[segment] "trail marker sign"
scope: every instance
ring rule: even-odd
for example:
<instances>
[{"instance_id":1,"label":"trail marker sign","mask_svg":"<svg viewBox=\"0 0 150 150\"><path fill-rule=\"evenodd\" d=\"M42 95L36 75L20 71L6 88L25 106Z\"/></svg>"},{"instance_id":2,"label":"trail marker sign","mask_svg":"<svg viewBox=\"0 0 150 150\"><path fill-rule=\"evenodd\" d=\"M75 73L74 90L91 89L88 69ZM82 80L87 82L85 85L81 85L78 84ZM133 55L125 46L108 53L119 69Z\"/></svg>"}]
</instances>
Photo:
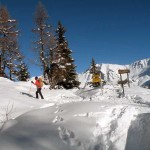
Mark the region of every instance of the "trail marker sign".
<instances>
[{"instance_id":1,"label":"trail marker sign","mask_svg":"<svg viewBox=\"0 0 150 150\"><path fill-rule=\"evenodd\" d=\"M128 83L128 87L130 87L129 79L129 75L130 71L129 69L122 69L124 70L119 69L118 72L120 75L120 81L118 81L118 84L121 84L123 91L123 97L125 95L124 88L124 84ZM122 74L124 74L127 73L127 79L126 80L122 80Z\"/></svg>"},{"instance_id":2,"label":"trail marker sign","mask_svg":"<svg viewBox=\"0 0 150 150\"><path fill-rule=\"evenodd\" d=\"M119 69L118 72L120 74L130 73L130 70L129 69L125 69L123 70Z\"/></svg>"}]
</instances>

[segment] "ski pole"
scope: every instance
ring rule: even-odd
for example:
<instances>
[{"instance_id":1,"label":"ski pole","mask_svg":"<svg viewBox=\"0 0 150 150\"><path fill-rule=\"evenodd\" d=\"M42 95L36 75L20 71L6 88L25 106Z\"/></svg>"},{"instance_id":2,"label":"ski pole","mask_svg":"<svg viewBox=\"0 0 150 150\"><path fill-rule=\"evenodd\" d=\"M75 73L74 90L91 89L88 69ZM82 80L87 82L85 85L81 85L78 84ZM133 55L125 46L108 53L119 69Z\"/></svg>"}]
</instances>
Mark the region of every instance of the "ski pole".
<instances>
[{"instance_id":1,"label":"ski pole","mask_svg":"<svg viewBox=\"0 0 150 150\"><path fill-rule=\"evenodd\" d=\"M101 90L101 95L103 95L103 85L101 84L103 84L101 80L100 84Z\"/></svg>"},{"instance_id":2,"label":"ski pole","mask_svg":"<svg viewBox=\"0 0 150 150\"><path fill-rule=\"evenodd\" d=\"M32 84L32 82L29 89L29 93L30 95Z\"/></svg>"}]
</instances>

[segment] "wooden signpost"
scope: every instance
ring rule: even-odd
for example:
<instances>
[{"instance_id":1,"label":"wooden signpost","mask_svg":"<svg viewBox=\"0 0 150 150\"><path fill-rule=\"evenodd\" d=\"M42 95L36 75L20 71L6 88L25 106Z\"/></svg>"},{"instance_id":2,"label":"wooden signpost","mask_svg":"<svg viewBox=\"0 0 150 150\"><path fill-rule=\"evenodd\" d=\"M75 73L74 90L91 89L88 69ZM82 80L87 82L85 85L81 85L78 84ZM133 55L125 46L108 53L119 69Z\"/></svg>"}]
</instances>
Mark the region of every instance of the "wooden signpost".
<instances>
[{"instance_id":1,"label":"wooden signpost","mask_svg":"<svg viewBox=\"0 0 150 150\"><path fill-rule=\"evenodd\" d=\"M119 74L123 74L128 73L126 74L130 73L130 70L129 69L125 69L123 70L119 69L118 72Z\"/></svg>"},{"instance_id":2,"label":"wooden signpost","mask_svg":"<svg viewBox=\"0 0 150 150\"><path fill-rule=\"evenodd\" d=\"M128 83L128 87L130 87L129 79L129 75L130 71L129 69L125 69L123 70L119 69L118 72L120 75L120 81L118 81L118 84L121 84L123 91L123 97L125 95L124 88L124 84ZM124 74L127 73L127 79L126 80L122 80L122 74Z\"/></svg>"}]
</instances>

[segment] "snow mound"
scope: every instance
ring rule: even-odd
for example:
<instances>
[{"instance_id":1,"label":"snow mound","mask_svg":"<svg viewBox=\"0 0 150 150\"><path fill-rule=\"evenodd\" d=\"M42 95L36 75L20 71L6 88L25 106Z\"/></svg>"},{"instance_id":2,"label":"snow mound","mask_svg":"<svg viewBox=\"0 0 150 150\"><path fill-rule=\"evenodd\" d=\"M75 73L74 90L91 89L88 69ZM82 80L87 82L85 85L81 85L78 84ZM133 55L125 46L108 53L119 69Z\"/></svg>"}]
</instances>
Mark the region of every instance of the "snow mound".
<instances>
[{"instance_id":1,"label":"snow mound","mask_svg":"<svg viewBox=\"0 0 150 150\"><path fill-rule=\"evenodd\" d=\"M150 148L150 129L149 131L150 123L150 113L142 113L144 114L139 114L136 119L132 121L128 131L127 140L125 150L149 150Z\"/></svg>"},{"instance_id":2,"label":"snow mound","mask_svg":"<svg viewBox=\"0 0 150 150\"><path fill-rule=\"evenodd\" d=\"M6 121L1 128L0 132L2 133L3 132L14 126L18 123L17 120L13 119L9 119L11 120Z\"/></svg>"}]
</instances>

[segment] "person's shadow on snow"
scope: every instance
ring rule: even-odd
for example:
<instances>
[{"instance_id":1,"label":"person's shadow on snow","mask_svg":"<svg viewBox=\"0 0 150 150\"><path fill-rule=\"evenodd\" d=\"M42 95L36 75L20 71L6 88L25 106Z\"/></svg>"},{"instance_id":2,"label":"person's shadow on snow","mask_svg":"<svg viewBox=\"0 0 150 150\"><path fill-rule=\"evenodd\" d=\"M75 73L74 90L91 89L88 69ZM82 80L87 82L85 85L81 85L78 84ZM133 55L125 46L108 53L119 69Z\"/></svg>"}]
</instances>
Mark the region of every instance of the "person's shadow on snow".
<instances>
[{"instance_id":1,"label":"person's shadow on snow","mask_svg":"<svg viewBox=\"0 0 150 150\"><path fill-rule=\"evenodd\" d=\"M28 93L22 92L21 93L22 95L26 95L30 97L32 97L34 96Z\"/></svg>"},{"instance_id":2,"label":"person's shadow on snow","mask_svg":"<svg viewBox=\"0 0 150 150\"><path fill-rule=\"evenodd\" d=\"M128 133L126 143L125 150L150 150L150 113L142 113L144 114L139 114L136 119L137 120L131 121L131 124L128 130Z\"/></svg>"}]
</instances>

